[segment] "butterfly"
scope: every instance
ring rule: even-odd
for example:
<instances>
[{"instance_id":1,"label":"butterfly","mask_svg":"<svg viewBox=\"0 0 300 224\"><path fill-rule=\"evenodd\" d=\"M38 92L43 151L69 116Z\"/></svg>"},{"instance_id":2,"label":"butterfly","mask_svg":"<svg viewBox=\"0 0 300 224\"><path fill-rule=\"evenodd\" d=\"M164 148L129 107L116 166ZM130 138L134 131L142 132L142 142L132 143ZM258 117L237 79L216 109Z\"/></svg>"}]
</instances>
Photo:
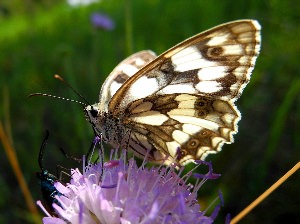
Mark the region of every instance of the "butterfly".
<instances>
[{"instance_id":1,"label":"butterfly","mask_svg":"<svg viewBox=\"0 0 300 224\"><path fill-rule=\"evenodd\" d=\"M120 63L109 75L102 86L99 96L99 103L85 107L85 113L88 121L92 124L95 134L102 137L103 141L108 143L114 147L123 147L134 152L136 156L158 163L185 165L196 160L204 160L208 154L219 152L224 143L229 144L233 142L233 136L238 130L237 124L241 117L240 113L234 103L240 96L243 90L249 81L257 57L259 53L261 40L259 23L254 20L238 20L217 26L194 36L176 45L158 57L151 51L142 51L132 55Z\"/></svg>"}]
</instances>

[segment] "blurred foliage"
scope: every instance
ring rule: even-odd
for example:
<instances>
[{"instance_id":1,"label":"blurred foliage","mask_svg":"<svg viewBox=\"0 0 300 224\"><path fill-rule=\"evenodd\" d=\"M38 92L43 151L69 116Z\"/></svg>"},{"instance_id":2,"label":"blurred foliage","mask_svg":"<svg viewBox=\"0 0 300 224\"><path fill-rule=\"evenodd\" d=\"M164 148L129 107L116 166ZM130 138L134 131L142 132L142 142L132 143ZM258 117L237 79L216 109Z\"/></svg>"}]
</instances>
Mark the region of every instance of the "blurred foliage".
<instances>
[{"instance_id":1,"label":"blurred foliage","mask_svg":"<svg viewBox=\"0 0 300 224\"><path fill-rule=\"evenodd\" d=\"M233 20L246 18L258 20L262 26L262 49L252 76L252 80L237 103L243 117L239 124L239 132L235 137L236 143L224 146L222 152L209 158L213 163L215 172L223 174L220 179L206 183L200 191L202 202L207 203L215 197L219 188L224 192L225 205L218 219L222 224L226 214L235 215L250 203L278 179L300 159L300 125L299 68L300 4L296 1L264 1L258 0L240 1L183 1L179 0L167 1L150 0L138 1L105 0L85 6L70 6L66 2L49 0L37 1L6 0L0 2L0 87L1 91L0 114L15 149L26 180L35 200L41 199L39 183L34 174L39 169L37 161L38 152L47 128L51 133L45 157L45 168L54 173L57 164L65 164L66 160L57 149L61 147L70 154L80 156L86 152L93 137L92 129L85 120L81 105L44 97L27 98L30 93L37 92L50 93L72 99L79 99L67 86L52 77L56 73L61 75L91 103L96 102L101 84L117 63L133 52L148 49L161 53L181 41L190 36L219 24ZM299 223L299 214L300 195L299 190L300 180L298 172L250 214L241 223L283 223L289 218ZM0 223L33 223L17 182L4 151L0 155L1 166L0 187L0 206L1 210ZM115 21L116 27L112 32L94 28L90 21L90 15L95 12L104 12Z\"/></svg>"}]
</instances>

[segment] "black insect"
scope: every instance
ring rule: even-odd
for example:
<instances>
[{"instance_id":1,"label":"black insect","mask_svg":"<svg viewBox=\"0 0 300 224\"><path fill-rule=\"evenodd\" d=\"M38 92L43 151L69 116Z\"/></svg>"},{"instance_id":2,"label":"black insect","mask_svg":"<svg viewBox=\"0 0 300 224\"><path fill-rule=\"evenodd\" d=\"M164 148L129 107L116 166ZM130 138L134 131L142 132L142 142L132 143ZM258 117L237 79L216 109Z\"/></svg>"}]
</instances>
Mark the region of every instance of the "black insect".
<instances>
[{"instance_id":1,"label":"black insect","mask_svg":"<svg viewBox=\"0 0 300 224\"><path fill-rule=\"evenodd\" d=\"M59 201L54 197L63 195L62 193L58 191L54 185L55 183L59 181L59 179L54 175L48 172L48 170L44 169L43 164L43 159L45 147L49 136L49 132L47 131L44 139L40 149L38 160L41 171L36 173L38 179L40 179L41 189L41 190L44 200L45 207L49 212L53 214L54 212L52 205L54 203L60 205Z\"/></svg>"},{"instance_id":2,"label":"black insect","mask_svg":"<svg viewBox=\"0 0 300 224\"><path fill-rule=\"evenodd\" d=\"M41 146L39 154L38 161L41 172L37 172L36 175L39 180L40 180L41 190L44 200L44 206L47 210L50 213L54 216L56 216L55 212L52 205L54 203L60 206L61 206L59 202L56 198L56 196L60 196L65 195L59 191L55 186L56 181L57 182L61 182L61 178L58 178L57 175L51 174L48 170L44 169L43 163L44 153L48 138L49 138L49 133L50 132L46 131L46 135ZM96 158L95 162L91 162L94 153L95 147L95 146L99 144L100 140L97 136L92 143L85 157L85 160L86 168L90 165L96 163L97 160L98 162L99 156ZM82 159L77 158L73 156L67 155L61 147L60 150L64 156L66 158L73 161L78 163L82 163ZM57 165L60 169L67 169L61 166ZM103 155L103 145L100 150ZM102 163L103 165L103 158L101 155ZM61 174L66 172L61 171Z\"/></svg>"}]
</instances>

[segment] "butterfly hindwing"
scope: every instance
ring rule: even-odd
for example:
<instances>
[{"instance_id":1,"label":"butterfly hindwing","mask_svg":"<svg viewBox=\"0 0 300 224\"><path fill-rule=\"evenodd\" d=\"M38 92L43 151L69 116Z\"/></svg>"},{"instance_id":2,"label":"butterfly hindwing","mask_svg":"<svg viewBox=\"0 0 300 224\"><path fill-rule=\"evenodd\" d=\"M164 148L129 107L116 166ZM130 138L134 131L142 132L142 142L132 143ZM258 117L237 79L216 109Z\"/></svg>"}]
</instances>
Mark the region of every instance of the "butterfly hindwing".
<instances>
[{"instance_id":1,"label":"butterfly hindwing","mask_svg":"<svg viewBox=\"0 0 300 224\"><path fill-rule=\"evenodd\" d=\"M169 161L173 161L177 160L182 165L197 159L204 159L210 153L216 153L224 143L229 143L233 141L232 135L237 131L237 123L240 118L239 112L236 109L230 102L197 95L185 94L169 94L161 96L162 95L151 96L132 102L125 113L124 122L130 124L131 136L131 140L129 140L129 147L138 154L147 155L149 160L157 161L165 159L166 155L170 156Z\"/></svg>"},{"instance_id":2,"label":"butterfly hindwing","mask_svg":"<svg viewBox=\"0 0 300 224\"><path fill-rule=\"evenodd\" d=\"M109 103L112 97L123 84L138 71L147 64L152 61L156 58L156 56L154 52L148 50L144 50L136 53L130 56L117 65L116 67L110 74L107 78L102 86L99 96L99 100L100 106L103 110L107 110L108 103Z\"/></svg>"}]
</instances>

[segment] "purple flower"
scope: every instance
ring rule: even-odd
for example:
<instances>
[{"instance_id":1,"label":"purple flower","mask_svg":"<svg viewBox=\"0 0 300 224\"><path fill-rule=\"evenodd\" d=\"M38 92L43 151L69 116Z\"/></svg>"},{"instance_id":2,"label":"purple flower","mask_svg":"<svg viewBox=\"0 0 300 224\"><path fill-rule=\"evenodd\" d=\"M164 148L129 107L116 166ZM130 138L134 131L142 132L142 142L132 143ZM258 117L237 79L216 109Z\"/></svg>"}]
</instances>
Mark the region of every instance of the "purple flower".
<instances>
[{"instance_id":1,"label":"purple flower","mask_svg":"<svg viewBox=\"0 0 300 224\"><path fill-rule=\"evenodd\" d=\"M140 168L132 157L127 163L125 153L123 152L121 158L117 159L111 156L110 160L102 165L101 163L84 165L83 174L77 169L71 171L71 181L65 186L57 182L54 187L63 194L55 196L59 204L52 204L57 217L53 217L44 210L48 217L43 217L43 223L48 224L61 224L72 223L76 224L103 223L124 223L128 224L141 223L145 224L152 223L212 223L220 206L216 206L215 210L212 214L213 218L205 215L205 211L201 211L197 199L197 192L207 178L198 178L194 187L186 183L193 174L192 171L181 177L183 166L177 173L174 166L164 167L153 167L149 168L145 167L145 161ZM209 167L209 176L214 176L211 167ZM39 201L39 206L43 208L42 204Z\"/></svg>"},{"instance_id":2,"label":"purple flower","mask_svg":"<svg viewBox=\"0 0 300 224\"><path fill-rule=\"evenodd\" d=\"M115 26L114 21L108 16L102 13L92 13L90 19L91 17L91 22L94 27L97 28L101 28L105 30L113 30Z\"/></svg>"}]
</instances>

